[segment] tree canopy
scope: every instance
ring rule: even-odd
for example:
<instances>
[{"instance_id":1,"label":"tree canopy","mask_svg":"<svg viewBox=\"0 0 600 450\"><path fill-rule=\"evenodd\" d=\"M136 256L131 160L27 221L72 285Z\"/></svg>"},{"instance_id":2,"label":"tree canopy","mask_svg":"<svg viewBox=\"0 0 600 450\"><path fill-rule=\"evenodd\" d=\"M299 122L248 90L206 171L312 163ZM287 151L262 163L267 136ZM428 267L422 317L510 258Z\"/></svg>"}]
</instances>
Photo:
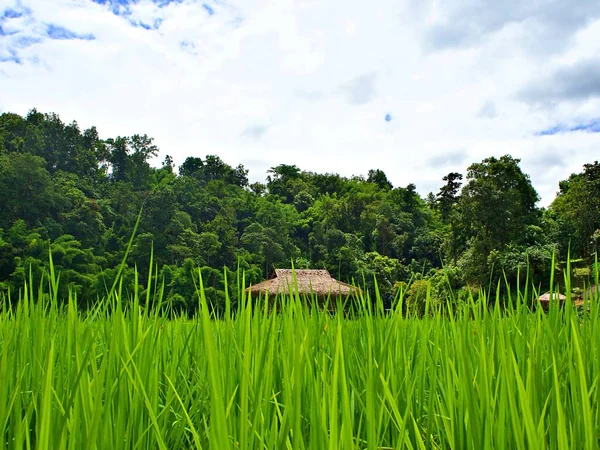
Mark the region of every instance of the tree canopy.
<instances>
[{"instance_id":1,"label":"tree canopy","mask_svg":"<svg viewBox=\"0 0 600 450\"><path fill-rule=\"evenodd\" d=\"M505 275L512 281L527 263L542 282L553 253L564 259L570 247L572 255L590 260L600 247L600 167L597 161L584 166L582 171L561 182L557 198L548 209L539 210L537 193L518 161L509 155L487 158L468 167L465 176L455 171L442 178L439 193L422 200L413 184L394 187L381 169L369 170L366 178L305 171L295 165L280 164L271 168L264 183L248 184L248 170L242 165L230 165L215 154L189 156L177 169L168 155L160 168L150 164L160 151L146 133L102 139L94 126L82 131L76 122L64 124L56 113L43 114L34 109L24 117L11 113L0 114L0 288L20 289L29 271L40 273L47 267L49 252L67 285L76 290L80 303L92 303L114 277L141 209L142 216L127 263L128 284L135 284L134 269L138 269L140 290L153 269L149 267L151 248L157 270L173 307L192 312L195 307L194 280L199 266L215 306L223 296L223 271L245 270L247 282L255 283L268 276L274 267L326 268L338 279L373 285L375 277L385 300L391 303L399 285L425 277L438 277L443 268L452 275L452 289L474 284L480 286Z\"/></svg>"}]
</instances>

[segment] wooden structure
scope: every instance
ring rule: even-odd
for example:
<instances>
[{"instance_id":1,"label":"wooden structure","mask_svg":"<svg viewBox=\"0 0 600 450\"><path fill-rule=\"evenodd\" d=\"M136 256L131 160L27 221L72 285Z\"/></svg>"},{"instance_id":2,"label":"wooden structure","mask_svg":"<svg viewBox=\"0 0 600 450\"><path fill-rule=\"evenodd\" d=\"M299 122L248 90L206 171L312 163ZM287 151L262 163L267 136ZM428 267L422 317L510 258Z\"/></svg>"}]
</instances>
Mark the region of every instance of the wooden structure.
<instances>
[{"instance_id":1,"label":"wooden structure","mask_svg":"<svg viewBox=\"0 0 600 450\"><path fill-rule=\"evenodd\" d=\"M361 292L358 288L334 279L327 270L281 269L276 269L269 279L255 285L248 287L247 291L251 296L256 297L260 295L272 297L283 294L298 293L302 295L321 297L346 297Z\"/></svg>"},{"instance_id":2,"label":"wooden structure","mask_svg":"<svg viewBox=\"0 0 600 450\"><path fill-rule=\"evenodd\" d=\"M555 292L552 293L552 299L549 291L539 297L539 301L542 307L547 311L550 307L551 300L553 302L558 302L561 306L565 302L566 296L562 294Z\"/></svg>"}]
</instances>

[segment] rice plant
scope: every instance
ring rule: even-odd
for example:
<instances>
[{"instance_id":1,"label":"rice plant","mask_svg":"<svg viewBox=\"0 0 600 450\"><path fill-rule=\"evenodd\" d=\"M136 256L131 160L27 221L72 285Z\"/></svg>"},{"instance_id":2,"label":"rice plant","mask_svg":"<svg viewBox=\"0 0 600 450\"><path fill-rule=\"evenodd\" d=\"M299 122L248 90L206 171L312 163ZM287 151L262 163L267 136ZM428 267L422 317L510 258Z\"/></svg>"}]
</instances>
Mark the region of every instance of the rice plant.
<instances>
[{"instance_id":1,"label":"rice plant","mask_svg":"<svg viewBox=\"0 0 600 450\"><path fill-rule=\"evenodd\" d=\"M3 297L0 318L0 449L115 449L124 448L139 449L426 449L592 449L600 447L600 411L598 406L600 363L600 330L597 292L584 309L575 310L569 297L564 307L552 306L548 312L529 308L536 290L520 291L509 308L500 307L500 289L494 299L482 293L456 309L440 306L429 308L424 316L404 314L400 292L396 309L384 313L378 294L363 293L350 311L339 302L337 314L309 304L295 293L277 298L279 306L273 309L265 298L248 299L240 282L236 311L228 302L225 317L214 317L201 283L198 287L200 302L197 318L173 317L161 304L161 286L152 277L144 299L137 291L127 296L117 281L93 310L79 312L75 295L58 299L59 275L51 271L39 287L31 283L11 301Z\"/></svg>"}]
</instances>

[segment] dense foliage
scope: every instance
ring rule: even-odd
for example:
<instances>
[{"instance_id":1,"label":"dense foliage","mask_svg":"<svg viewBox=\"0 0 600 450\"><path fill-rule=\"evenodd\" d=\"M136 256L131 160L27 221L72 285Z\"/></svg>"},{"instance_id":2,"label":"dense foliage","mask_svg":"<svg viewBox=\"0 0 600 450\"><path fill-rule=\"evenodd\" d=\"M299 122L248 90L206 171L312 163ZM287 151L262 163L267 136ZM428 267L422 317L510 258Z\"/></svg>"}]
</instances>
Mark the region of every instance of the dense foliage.
<instances>
[{"instance_id":1,"label":"dense foliage","mask_svg":"<svg viewBox=\"0 0 600 450\"><path fill-rule=\"evenodd\" d=\"M527 176L519 167L519 160L508 156L488 158L468 167L463 185L463 174L449 173L437 195L420 198L413 184L394 188L382 170L369 170L367 177L344 178L336 174L305 172L293 164L272 166L265 183L248 184L248 171L241 165L231 166L215 155L188 157L176 173L172 157L166 156L161 167L155 168L149 162L159 151L148 135L101 139L95 127L81 131L77 123L64 124L56 114L44 114L32 109L25 118L8 112L0 115L0 289L18 291L30 272L37 278L47 265L50 250L60 275L64 296L69 286L75 290L81 307L94 303L112 283L141 209L139 225L125 272L125 289L144 288L148 274L151 249L169 302L178 309L192 311L197 307L193 269L200 266L210 302L222 309L225 292L223 274L242 268L249 282L257 282L269 275L273 267L326 268L338 279L370 284L376 276L384 302L390 304L398 287L415 280L432 279L435 291L451 288L465 291L493 284L502 276L515 283L528 263L535 281L545 285L552 254L557 251L559 261L565 258L570 244L572 254L588 265L600 246L600 164L587 164L582 172L560 183L560 193L548 211L536 208L538 197ZM135 263L141 276L135 279Z\"/></svg>"}]
</instances>

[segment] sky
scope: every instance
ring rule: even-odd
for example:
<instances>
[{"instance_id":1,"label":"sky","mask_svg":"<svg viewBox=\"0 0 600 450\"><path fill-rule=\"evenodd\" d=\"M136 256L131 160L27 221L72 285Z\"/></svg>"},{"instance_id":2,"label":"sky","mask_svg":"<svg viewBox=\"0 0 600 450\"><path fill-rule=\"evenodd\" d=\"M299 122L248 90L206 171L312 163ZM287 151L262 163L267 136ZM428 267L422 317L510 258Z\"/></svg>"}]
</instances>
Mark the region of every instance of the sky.
<instances>
[{"instance_id":1,"label":"sky","mask_svg":"<svg viewBox=\"0 0 600 450\"><path fill-rule=\"evenodd\" d=\"M454 171L465 174L468 166L490 156L513 155L531 179L544 207L553 201L559 182L600 156L600 2L596 0L379 0L375 2L339 0L0 0L0 112L27 113L31 108L58 113L65 123L76 120L82 129L96 126L102 138L148 133L162 151L154 164L159 165L167 153L180 165L188 156L218 155L230 165L245 164L252 181L264 181L268 169L279 164L295 164L303 170L338 173L345 176L366 175L369 169L383 169L395 187L414 183L422 196L441 188L443 176Z\"/></svg>"}]
</instances>

